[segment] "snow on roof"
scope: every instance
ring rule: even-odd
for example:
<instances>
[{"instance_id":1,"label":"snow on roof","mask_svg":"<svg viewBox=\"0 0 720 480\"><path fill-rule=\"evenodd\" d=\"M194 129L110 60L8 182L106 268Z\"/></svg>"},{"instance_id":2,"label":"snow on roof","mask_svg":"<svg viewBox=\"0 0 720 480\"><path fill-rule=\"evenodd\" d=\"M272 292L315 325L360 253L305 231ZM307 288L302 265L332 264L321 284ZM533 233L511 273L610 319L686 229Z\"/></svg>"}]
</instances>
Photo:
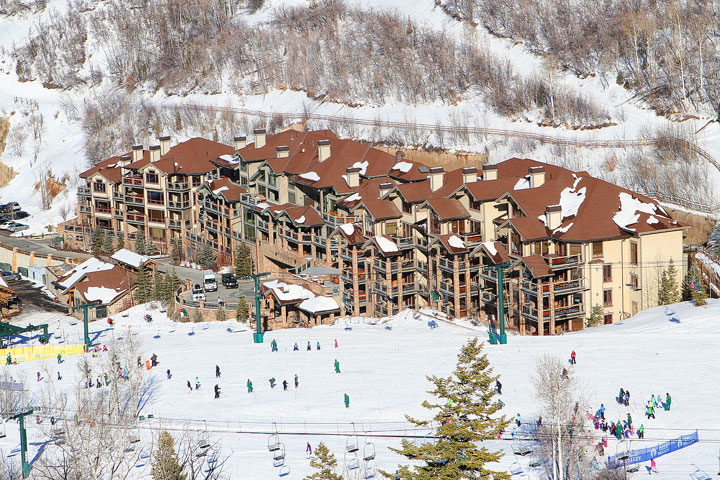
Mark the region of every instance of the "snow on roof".
<instances>
[{"instance_id":1,"label":"snow on roof","mask_svg":"<svg viewBox=\"0 0 720 480\"><path fill-rule=\"evenodd\" d=\"M352 166L351 168L360 168L360 172L359 173L364 176L369 165L369 163L366 159L366 161L360 162L355 162Z\"/></svg>"},{"instance_id":2,"label":"snow on roof","mask_svg":"<svg viewBox=\"0 0 720 480\"><path fill-rule=\"evenodd\" d=\"M572 222L570 223L564 227L559 227L554 230L553 229L553 234L560 233L565 233L573 226L574 222Z\"/></svg>"},{"instance_id":3,"label":"snow on roof","mask_svg":"<svg viewBox=\"0 0 720 480\"><path fill-rule=\"evenodd\" d=\"M85 299L89 302L100 301L101 303L106 305L111 303L117 297L127 291L127 288L120 291L116 291L115 289L103 287L88 287L85 295Z\"/></svg>"},{"instance_id":4,"label":"snow on roof","mask_svg":"<svg viewBox=\"0 0 720 480\"><path fill-rule=\"evenodd\" d=\"M466 249L465 244L462 239L461 239L455 235L451 235L448 240L448 244L454 248L461 249Z\"/></svg>"},{"instance_id":5,"label":"snow on roof","mask_svg":"<svg viewBox=\"0 0 720 480\"><path fill-rule=\"evenodd\" d=\"M296 223L301 224L305 222L306 220L305 216L304 215L295 220Z\"/></svg>"},{"instance_id":6,"label":"snow on roof","mask_svg":"<svg viewBox=\"0 0 720 480\"><path fill-rule=\"evenodd\" d=\"M712 268L716 275L720 276L720 265L703 253L700 252L696 254L696 258L702 262L710 268Z\"/></svg>"},{"instance_id":7,"label":"snow on roof","mask_svg":"<svg viewBox=\"0 0 720 480\"><path fill-rule=\"evenodd\" d=\"M312 171L298 175L300 176L298 177L308 180L316 182L320 180L320 178L316 172Z\"/></svg>"},{"instance_id":8,"label":"snow on roof","mask_svg":"<svg viewBox=\"0 0 720 480\"><path fill-rule=\"evenodd\" d=\"M298 306L299 309L312 313L326 312L339 310L339 306L335 300L331 297L323 296L318 296L302 301Z\"/></svg>"},{"instance_id":9,"label":"snow on roof","mask_svg":"<svg viewBox=\"0 0 720 480\"><path fill-rule=\"evenodd\" d=\"M355 229L355 225L351 223L348 223L340 225L341 230L347 235L352 235Z\"/></svg>"},{"instance_id":10,"label":"snow on roof","mask_svg":"<svg viewBox=\"0 0 720 480\"><path fill-rule=\"evenodd\" d=\"M270 207L270 205L264 202L259 202L261 203L257 203L256 206L257 207L263 210L271 208Z\"/></svg>"},{"instance_id":11,"label":"snow on roof","mask_svg":"<svg viewBox=\"0 0 720 480\"><path fill-rule=\"evenodd\" d=\"M218 194L223 191L229 190L227 186L223 186L217 189L213 190L213 194L217 195Z\"/></svg>"},{"instance_id":12,"label":"snow on roof","mask_svg":"<svg viewBox=\"0 0 720 480\"><path fill-rule=\"evenodd\" d=\"M113 268L112 264L104 262L102 260L92 257L81 264L69 271L58 284L66 290L70 288L82 278L86 273L108 270Z\"/></svg>"},{"instance_id":13,"label":"snow on roof","mask_svg":"<svg viewBox=\"0 0 720 480\"><path fill-rule=\"evenodd\" d=\"M127 249L123 248L114 253L111 257L112 259L124 264L129 265L135 268L138 268L146 263L150 260L150 257L138 254Z\"/></svg>"},{"instance_id":14,"label":"snow on roof","mask_svg":"<svg viewBox=\"0 0 720 480\"><path fill-rule=\"evenodd\" d=\"M546 221L546 215L542 214L544 215L539 215L538 218L543 224L547 226Z\"/></svg>"},{"instance_id":15,"label":"snow on roof","mask_svg":"<svg viewBox=\"0 0 720 480\"><path fill-rule=\"evenodd\" d=\"M393 241L386 237L382 236L375 236L374 239L380 249L385 253L389 253L398 252L399 250L397 246Z\"/></svg>"},{"instance_id":16,"label":"snow on roof","mask_svg":"<svg viewBox=\"0 0 720 480\"><path fill-rule=\"evenodd\" d=\"M6 282L2 276L0 276L0 286L7 288L10 288L8 284Z\"/></svg>"},{"instance_id":17,"label":"snow on roof","mask_svg":"<svg viewBox=\"0 0 720 480\"><path fill-rule=\"evenodd\" d=\"M412 168L412 164L408 162L402 161L397 163L390 169L393 170L398 170L404 173L408 173L411 169Z\"/></svg>"},{"instance_id":18,"label":"snow on roof","mask_svg":"<svg viewBox=\"0 0 720 480\"><path fill-rule=\"evenodd\" d=\"M355 193L354 193L342 201L349 203L349 202L358 201L362 199L362 198L357 192Z\"/></svg>"},{"instance_id":19,"label":"snow on roof","mask_svg":"<svg viewBox=\"0 0 720 480\"><path fill-rule=\"evenodd\" d=\"M654 224L659 223L659 221L656 217L651 215L647 220L647 223L650 224Z\"/></svg>"},{"instance_id":20,"label":"snow on roof","mask_svg":"<svg viewBox=\"0 0 720 480\"><path fill-rule=\"evenodd\" d=\"M573 187L567 187L561 192L559 205L562 207L562 212L561 219L577 215L579 209L585 199L586 191L586 186L576 191L575 190L582 177L580 177L575 180Z\"/></svg>"},{"instance_id":21,"label":"snow on roof","mask_svg":"<svg viewBox=\"0 0 720 480\"><path fill-rule=\"evenodd\" d=\"M519 179L513 188L513 190L517 190L528 189L530 188L530 181L529 177L525 177L520 179Z\"/></svg>"},{"instance_id":22,"label":"snow on roof","mask_svg":"<svg viewBox=\"0 0 720 480\"><path fill-rule=\"evenodd\" d=\"M637 223L639 216L636 212L643 212L651 215L657 212L657 206L652 203L645 203L625 192L619 192L619 198L621 203L619 211L614 214L613 221L622 229L632 231L636 231L628 226Z\"/></svg>"},{"instance_id":23,"label":"snow on roof","mask_svg":"<svg viewBox=\"0 0 720 480\"><path fill-rule=\"evenodd\" d=\"M272 290L278 300L286 302L315 298L315 294L299 285L288 284L274 280L268 282L264 282L263 286L268 289Z\"/></svg>"},{"instance_id":24,"label":"snow on roof","mask_svg":"<svg viewBox=\"0 0 720 480\"><path fill-rule=\"evenodd\" d=\"M489 241L487 242L483 242L483 244L482 244L484 247L488 252L493 257L497 255L497 250L493 241Z\"/></svg>"},{"instance_id":25,"label":"snow on roof","mask_svg":"<svg viewBox=\"0 0 720 480\"><path fill-rule=\"evenodd\" d=\"M228 162L237 163L238 163L239 160L231 155L225 154L223 154L219 156L219 158Z\"/></svg>"}]
</instances>

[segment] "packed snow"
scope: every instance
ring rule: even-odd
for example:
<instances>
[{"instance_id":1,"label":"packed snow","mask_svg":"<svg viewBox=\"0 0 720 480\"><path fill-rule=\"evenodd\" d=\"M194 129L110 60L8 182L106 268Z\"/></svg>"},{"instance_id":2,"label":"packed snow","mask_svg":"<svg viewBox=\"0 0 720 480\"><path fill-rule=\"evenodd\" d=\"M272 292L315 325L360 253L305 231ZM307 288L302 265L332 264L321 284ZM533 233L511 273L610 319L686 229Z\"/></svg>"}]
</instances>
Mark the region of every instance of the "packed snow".
<instances>
[{"instance_id":1,"label":"packed snow","mask_svg":"<svg viewBox=\"0 0 720 480\"><path fill-rule=\"evenodd\" d=\"M559 227L553 230L553 234L560 234L565 233L573 226L574 222L572 222L567 225L563 227Z\"/></svg>"},{"instance_id":2,"label":"packed snow","mask_svg":"<svg viewBox=\"0 0 720 480\"><path fill-rule=\"evenodd\" d=\"M300 224L301 224L305 223L306 219L306 218L304 215L295 220L295 223Z\"/></svg>"},{"instance_id":3,"label":"packed snow","mask_svg":"<svg viewBox=\"0 0 720 480\"><path fill-rule=\"evenodd\" d=\"M138 424L142 445L147 446L159 429L168 428L176 435L184 429L205 432L220 443L223 456L228 456L227 473L234 479L270 478L279 475L266 444L276 425L287 453L288 479L301 479L313 472L304 453L307 441L314 449L323 440L343 468L346 442L355 431L362 449L365 441L375 443L377 467L389 471L408 461L389 451L408 435L431 433L430 428L415 430L404 417L429 418L431 413L420 406L430 388L425 375L447 376L454 368L460 346L472 337L488 338L484 328L465 323L456 325L437 314L437 328L428 328L426 315L416 320L408 310L388 319L340 318L335 325L304 329L298 328L266 332L264 344L253 344L251 329L237 322L173 323L163 313L144 304L114 317L116 324L109 328L104 320L90 323L90 336L102 345L131 334L143 343L144 360L157 353L159 366L149 372L157 387L152 401L140 414L155 416ZM511 419L519 412L525 421L534 421L539 413L530 377L537 359L544 354L566 357L575 350L578 364L567 368L580 380L593 411L604 403L608 420L622 418L630 411L636 423L645 425L645 440L633 439L632 448L648 447L699 430L700 443L658 458L656 480L686 478L698 468L710 472L717 467L716 431L720 428L720 418L709 413L720 410L720 397L711 394L717 373L712 353L720 336L720 300L711 300L701 308L685 303L650 309L622 322L561 336L523 337L510 334L507 345L485 345L485 352L503 384L504 414ZM80 380L79 357L67 357L61 366L53 359L5 367L17 378L26 377L25 387L37 397L60 370L64 380L54 382L55 388L71 397ZM501 440L484 442L489 449L502 449L506 454L494 468L502 470L518 469L531 480L544 480L540 469L528 466L533 456L513 456L510 427ZM52 314L32 313L16 318L18 324L48 322L64 343L80 343L83 323ZM54 446L46 442L34 420L28 423L29 459L52 453ZM0 439L0 447L10 462L18 462L19 433L15 423L6 423L7 437ZM644 418L644 406L651 395L669 393L674 397L670 412L658 408L656 420ZM629 408L620 406L614 400L620 387L632 391ZM134 479L149 478L151 463L135 469ZM189 392L185 384L197 376L203 388ZM617 442L609 437L606 454L615 454ZM213 384L221 386L221 398L213 399ZM255 393L247 394L246 379L253 380ZM270 341L276 339L280 351L271 353ZM267 379L275 376L279 385L271 389ZM339 361L341 373L333 373L334 359ZM287 392L282 390L282 379L291 382ZM300 381L297 390L291 383L296 373ZM349 409L342 402L346 392L350 398ZM152 324L142 320L146 313L152 314ZM222 370L221 378L215 378L215 364ZM41 382L35 381L35 371L43 372ZM597 441L602 435L591 428L591 433ZM89 356L93 369L98 360ZM295 342L303 347L293 352ZM303 346L310 341L312 352Z\"/></svg>"},{"instance_id":4,"label":"packed snow","mask_svg":"<svg viewBox=\"0 0 720 480\"><path fill-rule=\"evenodd\" d=\"M379 248L385 253L393 253L399 251L397 245L390 239L386 237L382 236L375 236L374 238Z\"/></svg>"},{"instance_id":5,"label":"packed snow","mask_svg":"<svg viewBox=\"0 0 720 480\"><path fill-rule=\"evenodd\" d=\"M312 171L298 175L300 176L298 177L315 182L319 181L321 179L320 178L316 172Z\"/></svg>"},{"instance_id":6,"label":"packed snow","mask_svg":"<svg viewBox=\"0 0 720 480\"><path fill-rule=\"evenodd\" d=\"M408 173L411 169L412 167L412 163L402 161L397 163L393 166L391 170L396 170L400 171L404 173Z\"/></svg>"},{"instance_id":7,"label":"packed snow","mask_svg":"<svg viewBox=\"0 0 720 480\"><path fill-rule=\"evenodd\" d=\"M306 289L300 285L289 284L276 280L262 283L264 287L272 290L276 297L281 301L292 301L312 298L315 296L314 293Z\"/></svg>"},{"instance_id":8,"label":"packed snow","mask_svg":"<svg viewBox=\"0 0 720 480\"><path fill-rule=\"evenodd\" d=\"M513 188L513 190L518 190L529 189L530 187L530 179L529 177L525 177L518 180Z\"/></svg>"},{"instance_id":9,"label":"packed snow","mask_svg":"<svg viewBox=\"0 0 720 480\"><path fill-rule=\"evenodd\" d=\"M712 259L702 252L698 252L695 256L696 260L697 259L713 270L718 277L720 277L720 265Z\"/></svg>"},{"instance_id":10,"label":"packed snow","mask_svg":"<svg viewBox=\"0 0 720 480\"><path fill-rule=\"evenodd\" d=\"M575 216L585 199L587 187L580 188L579 190L575 191L580 178L576 178L575 182L572 188L568 187L561 192L559 204L562 208L561 218L564 219L568 217Z\"/></svg>"},{"instance_id":11,"label":"packed snow","mask_svg":"<svg viewBox=\"0 0 720 480\"><path fill-rule=\"evenodd\" d=\"M498 252L497 251L495 244L495 242L489 241L487 242L483 242L484 247L491 256L496 256Z\"/></svg>"},{"instance_id":12,"label":"packed snow","mask_svg":"<svg viewBox=\"0 0 720 480\"><path fill-rule=\"evenodd\" d=\"M457 236L455 235L451 235L448 239L448 243L451 247L459 249L465 249L465 244L463 240Z\"/></svg>"},{"instance_id":13,"label":"packed snow","mask_svg":"<svg viewBox=\"0 0 720 480\"><path fill-rule=\"evenodd\" d=\"M218 194L224 191L230 190L229 189L227 186L223 186L218 188L214 190L213 189L213 194L217 195Z\"/></svg>"},{"instance_id":14,"label":"packed snow","mask_svg":"<svg viewBox=\"0 0 720 480\"><path fill-rule=\"evenodd\" d=\"M150 261L150 257L136 253L130 250L124 248L115 252L110 258L119 262L133 267L138 268L143 265Z\"/></svg>"},{"instance_id":15,"label":"packed snow","mask_svg":"<svg viewBox=\"0 0 720 480\"><path fill-rule=\"evenodd\" d=\"M344 203L348 203L361 200L363 198L356 192L354 193L343 200Z\"/></svg>"},{"instance_id":16,"label":"packed snow","mask_svg":"<svg viewBox=\"0 0 720 480\"><path fill-rule=\"evenodd\" d=\"M114 299L126 291L126 289L118 291L114 289L110 288L102 287L87 287L87 293L84 295L86 300L90 302L99 301L103 304L107 305L111 303Z\"/></svg>"},{"instance_id":17,"label":"packed snow","mask_svg":"<svg viewBox=\"0 0 720 480\"><path fill-rule=\"evenodd\" d=\"M71 270L65 275L61 281L58 281L58 285L65 289L69 289L85 275L88 273L109 270L113 268L114 264L107 263L94 257L92 257Z\"/></svg>"},{"instance_id":18,"label":"packed snow","mask_svg":"<svg viewBox=\"0 0 720 480\"><path fill-rule=\"evenodd\" d=\"M368 167L370 163L366 160L367 161L359 162L355 162L352 166L351 168L359 168L360 170L359 174L360 173L361 175L365 175Z\"/></svg>"},{"instance_id":19,"label":"packed snow","mask_svg":"<svg viewBox=\"0 0 720 480\"><path fill-rule=\"evenodd\" d=\"M639 216L636 212L643 212L650 215L655 214L657 210L657 206L652 203L645 203L625 192L619 192L619 198L621 203L619 211L614 214L613 221L621 228L626 230L633 231L635 230L628 227L638 222Z\"/></svg>"},{"instance_id":20,"label":"packed snow","mask_svg":"<svg viewBox=\"0 0 720 480\"><path fill-rule=\"evenodd\" d=\"M355 228L354 224L350 223L348 223L340 225L340 227L345 234L348 235L352 235L354 232Z\"/></svg>"},{"instance_id":21,"label":"packed snow","mask_svg":"<svg viewBox=\"0 0 720 480\"><path fill-rule=\"evenodd\" d=\"M323 296L318 296L303 301L298 305L298 309L308 312L314 313L335 311L339 310L339 306L335 300L331 297Z\"/></svg>"}]
</instances>

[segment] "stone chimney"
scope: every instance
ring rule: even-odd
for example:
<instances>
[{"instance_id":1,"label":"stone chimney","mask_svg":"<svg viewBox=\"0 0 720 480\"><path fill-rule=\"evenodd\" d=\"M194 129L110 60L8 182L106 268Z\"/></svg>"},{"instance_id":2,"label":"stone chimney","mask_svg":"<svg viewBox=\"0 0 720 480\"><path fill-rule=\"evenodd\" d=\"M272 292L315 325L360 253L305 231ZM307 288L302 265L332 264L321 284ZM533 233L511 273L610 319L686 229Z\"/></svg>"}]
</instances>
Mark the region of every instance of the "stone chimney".
<instances>
[{"instance_id":1,"label":"stone chimney","mask_svg":"<svg viewBox=\"0 0 720 480\"><path fill-rule=\"evenodd\" d=\"M132 151L131 155L132 157L132 161L135 162L141 160L143 157L143 145L134 145L136 146L132 146Z\"/></svg>"},{"instance_id":2,"label":"stone chimney","mask_svg":"<svg viewBox=\"0 0 720 480\"><path fill-rule=\"evenodd\" d=\"M444 181L444 171L443 167L433 167L429 169L430 176L428 176L430 183L430 188L433 192L439 189L443 185Z\"/></svg>"},{"instance_id":3,"label":"stone chimney","mask_svg":"<svg viewBox=\"0 0 720 480\"><path fill-rule=\"evenodd\" d=\"M161 146L159 145L154 145L149 147L150 155L150 162L152 163L156 162L160 160L161 154Z\"/></svg>"},{"instance_id":4,"label":"stone chimney","mask_svg":"<svg viewBox=\"0 0 720 480\"><path fill-rule=\"evenodd\" d=\"M264 129L255 129L253 133L254 133L255 139L255 148L261 148L265 146L266 144L266 130Z\"/></svg>"},{"instance_id":5,"label":"stone chimney","mask_svg":"<svg viewBox=\"0 0 720 480\"><path fill-rule=\"evenodd\" d=\"M554 230L560 226L562 221L562 207L559 205L553 205L551 206L547 206L545 210L545 222L547 229Z\"/></svg>"},{"instance_id":6,"label":"stone chimney","mask_svg":"<svg viewBox=\"0 0 720 480\"><path fill-rule=\"evenodd\" d=\"M171 144L171 137L169 136L164 136L159 138L160 146L160 155L163 156L169 151Z\"/></svg>"},{"instance_id":7,"label":"stone chimney","mask_svg":"<svg viewBox=\"0 0 720 480\"><path fill-rule=\"evenodd\" d=\"M244 136L235 136L233 140L234 140L234 147L236 151L241 149L245 147L246 145L246 137Z\"/></svg>"},{"instance_id":8,"label":"stone chimney","mask_svg":"<svg viewBox=\"0 0 720 480\"><path fill-rule=\"evenodd\" d=\"M276 157L279 158L288 158L289 156L289 147L287 146L277 146L276 149Z\"/></svg>"},{"instance_id":9,"label":"stone chimney","mask_svg":"<svg viewBox=\"0 0 720 480\"><path fill-rule=\"evenodd\" d=\"M391 188L392 190L393 184L391 183L381 183L379 186L379 198L382 198Z\"/></svg>"},{"instance_id":10,"label":"stone chimney","mask_svg":"<svg viewBox=\"0 0 720 480\"><path fill-rule=\"evenodd\" d=\"M361 168L357 167L346 168L346 173L345 178L347 179L348 187L355 188L359 186L360 176L360 172Z\"/></svg>"},{"instance_id":11,"label":"stone chimney","mask_svg":"<svg viewBox=\"0 0 720 480\"><path fill-rule=\"evenodd\" d=\"M498 178L497 173L498 168L496 164L490 165L491 164L486 164L482 166L482 178L484 181L495 180Z\"/></svg>"},{"instance_id":12,"label":"stone chimney","mask_svg":"<svg viewBox=\"0 0 720 480\"><path fill-rule=\"evenodd\" d=\"M467 183L476 182L477 180L477 168L475 167L466 167L462 169L463 183Z\"/></svg>"},{"instance_id":13,"label":"stone chimney","mask_svg":"<svg viewBox=\"0 0 720 480\"><path fill-rule=\"evenodd\" d=\"M546 167L542 166L529 167L530 179L530 188L534 188L542 186L545 182L545 168Z\"/></svg>"},{"instance_id":14,"label":"stone chimney","mask_svg":"<svg viewBox=\"0 0 720 480\"><path fill-rule=\"evenodd\" d=\"M319 140L318 143L318 150L319 162L325 161L331 154L331 149L330 140Z\"/></svg>"}]
</instances>

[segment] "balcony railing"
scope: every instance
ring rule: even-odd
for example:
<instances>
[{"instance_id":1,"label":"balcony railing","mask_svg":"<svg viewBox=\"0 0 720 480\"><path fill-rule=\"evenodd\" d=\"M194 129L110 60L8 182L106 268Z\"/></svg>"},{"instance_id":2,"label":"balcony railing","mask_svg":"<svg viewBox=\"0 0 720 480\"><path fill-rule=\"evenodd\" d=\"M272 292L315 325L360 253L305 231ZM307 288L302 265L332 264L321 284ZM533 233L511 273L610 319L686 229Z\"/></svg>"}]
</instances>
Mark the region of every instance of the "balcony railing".
<instances>
[{"instance_id":1,"label":"balcony railing","mask_svg":"<svg viewBox=\"0 0 720 480\"><path fill-rule=\"evenodd\" d=\"M165 224L165 218L163 217L158 217L148 216L147 219L148 223L158 224L164 226Z\"/></svg>"},{"instance_id":2,"label":"balcony railing","mask_svg":"<svg viewBox=\"0 0 720 480\"><path fill-rule=\"evenodd\" d=\"M105 214L110 215L111 213L111 209L107 207L97 207L96 205L95 209L95 213L98 214Z\"/></svg>"},{"instance_id":3,"label":"balcony railing","mask_svg":"<svg viewBox=\"0 0 720 480\"><path fill-rule=\"evenodd\" d=\"M168 209L175 210L179 210L191 208L190 207L189 201L175 201L171 200L167 202Z\"/></svg>"},{"instance_id":4,"label":"balcony railing","mask_svg":"<svg viewBox=\"0 0 720 480\"><path fill-rule=\"evenodd\" d=\"M125 198L124 194L120 192L113 192L113 193L112 197L115 202L124 202Z\"/></svg>"},{"instance_id":5,"label":"balcony railing","mask_svg":"<svg viewBox=\"0 0 720 480\"><path fill-rule=\"evenodd\" d=\"M125 195L125 203L131 205L144 205L144 197L142 196L130 195Z\"/></svg>"},{"instance_id":6,"label":"balcony railing","mask_svg":"<svg viewBox=\"0 0 720 480\"><path fill-rule=\"evenodd\" d=\"M189 190L189 184L186 182L168 182L167 185L167 190L172 191L179 191L177 192Z\"/></svg>"},{"instance_id":7,"label":"balcony railing","mask_svg":"<svg viewBox=\"0 0 720 480\"><path fill-rule=\"evenodd\" d=\"M556 255L544 254L543 257L548 263L551 269L556 270L558 269L569 268L577 266L581 263L581 254L569 255Z\"/></svg>"},{"instance_id":8,"label":"balcony railing","mask_svg":"<svg viewBox=\"0 0 720 480\"><path fill-rule=\"evenodd\" d=\"M125 176L127 177L123 177L123 182L121 182L125 185L138 186L142 186L143 184L143 179L140 177L129 177Z\"/></svg>"},{"instance_id":9,"label":"balcony railing","mask_svg":"<svg viewBox=\"0 0 720 480\"><path fill-rule=\"evenodd\" d=\"M175 219L170 219L168 222L170 228L175 229L181 229L184 221Z\"/></svg>"},{"instance_id":10,"label":"balcony railing","mask_svg":"<svg viewBox=\"0 0 720 480\"><path fill-rule=\"evenodd\" d=\"M556 295L570 293L574 291L579 291L584 289L584 282L580 279L573 279L575 280L561 281L556 281L553 285L553 290ZM525 280L522 284L522 289L527 292L533 294L537 294L538 288L538 283L536 282ZM550 283L541 283L540 286L543 296L550 296Z\"/></svg>"},{"instance_id":11,"label":"balcony railing","mask_svg":"<svg viewBox=\"0 0 720 480\"><path fill-rule=\"evenodd\" d=\"M79 186L77 189L78 195L83 196L90 196L90 188L86 186Z\"/></svg>"},{"instance_id":12,"label":"balcony railing","mask_svg":"<svg viewBox=\"0 0 720 480\"><path fill-rule=\"evenodd\" d=\"M164 206L165 203L163 199L148 199L147 202L148 205L160 206Z\"/></svg>"},{"instance_id":13,"label":"balcony railing","mask_svg":"<svg viewBox=\"0 0 720 480\"><path fill-rule=\"evenodd\" d=\"M88 205L80 205L79 208L80 213L90 214L91 212L91 207Z\"/></svg>"},{"instance_id":14,"label":"balcony railing","mask_svg":"<svg viewBox=\"0 0 720 480\"><path fill-rule=\"evenodd\" d=\"M144 214L136 213L128 213L127 216L127 222L130 223L137 223L144 224L145 220L145 216Z\"/></svg>"},{"instance_id":15,"label":"balcony railing","mask_svg":"<svg viewBox=\"0 0 720 480\"><path fill-rule=\"evenodd\" d=\"M323 213L322 216L323 220L327 225L334 226L338 226L347 223L355 223L360 221L360 217L352 216L339 216L328 213Z\"/></svg>"}]
</instances>

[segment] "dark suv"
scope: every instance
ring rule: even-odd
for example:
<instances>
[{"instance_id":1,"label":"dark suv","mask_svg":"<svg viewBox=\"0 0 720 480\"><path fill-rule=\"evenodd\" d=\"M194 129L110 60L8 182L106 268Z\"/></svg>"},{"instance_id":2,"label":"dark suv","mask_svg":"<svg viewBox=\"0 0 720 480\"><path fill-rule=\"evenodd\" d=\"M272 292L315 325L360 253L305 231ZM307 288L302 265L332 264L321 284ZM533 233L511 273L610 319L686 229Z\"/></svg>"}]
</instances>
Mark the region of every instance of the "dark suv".
<instances>
[{"instance_id":1,"label":"dark suv","mask_svg":"<svg viewBox=\"0 0 720 480\"><path fill-rule=\"evenodd\" d=\"M222 274L221 279L222 283L225 288L238 288L238 285L236 277L232 274L230 273L224 273L226 274Z\"/></svg>"}]
</instances>

